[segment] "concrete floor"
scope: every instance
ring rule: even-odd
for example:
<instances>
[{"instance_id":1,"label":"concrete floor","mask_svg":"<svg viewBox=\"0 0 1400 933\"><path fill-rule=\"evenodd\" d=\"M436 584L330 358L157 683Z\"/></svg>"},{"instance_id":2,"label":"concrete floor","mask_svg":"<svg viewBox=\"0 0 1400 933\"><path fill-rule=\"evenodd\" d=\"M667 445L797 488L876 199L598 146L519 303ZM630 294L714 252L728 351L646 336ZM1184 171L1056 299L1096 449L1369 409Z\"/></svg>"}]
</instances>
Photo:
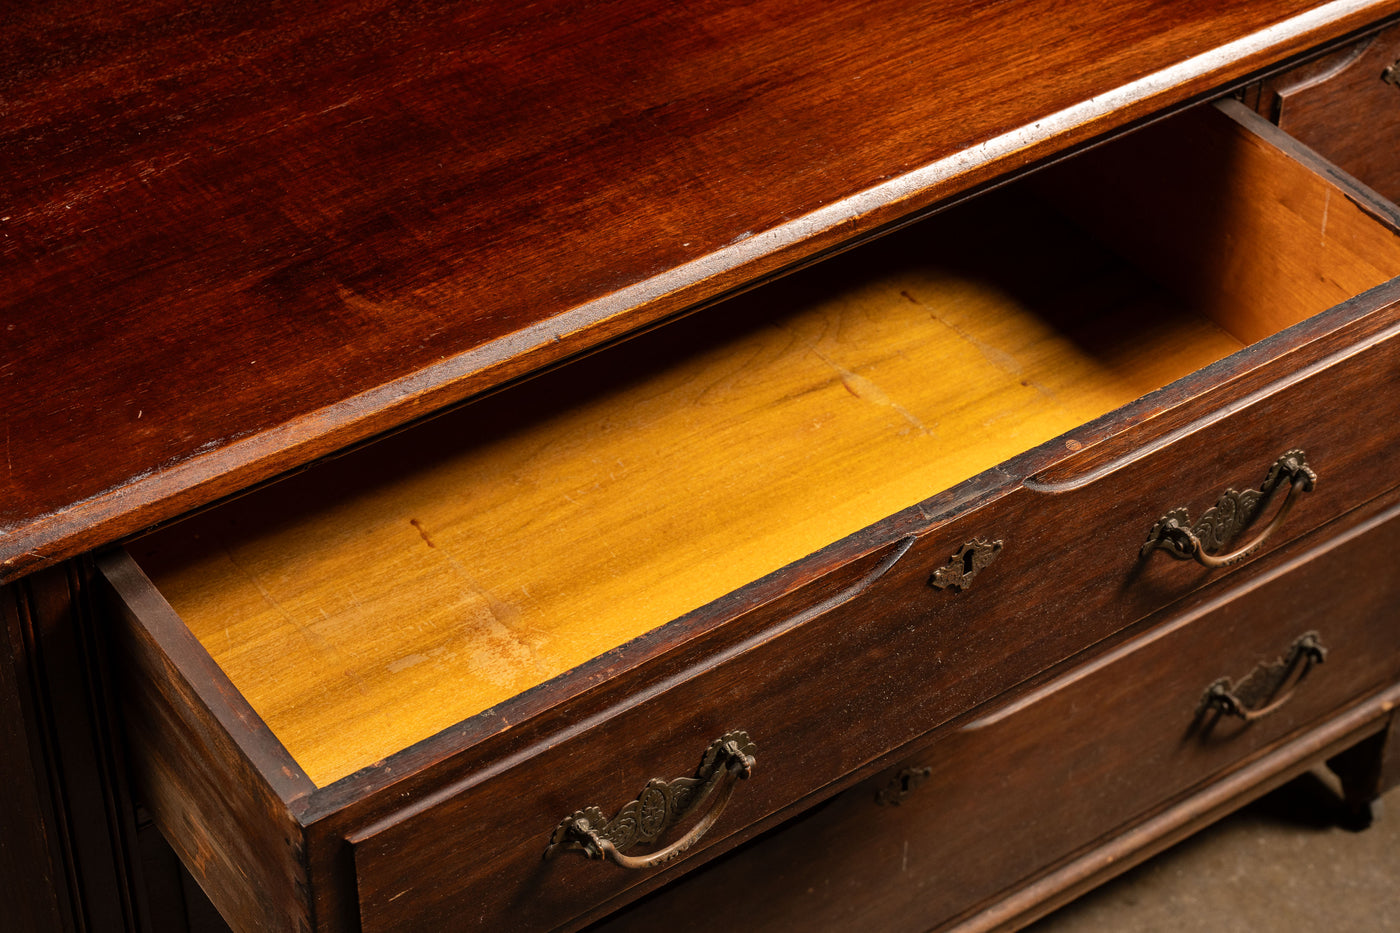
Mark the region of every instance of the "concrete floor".
<instances>
[{"instance_id":1,"label":"concrete floor","mask_svg":"<svg viewBox=\"0 0 1400 933\"><path fill-rule=\"evenodd\" d=\"M1361 833L1338 828L1333 817L1340 806L1329 773L1321 770L1303 776L1028 928L1029 933L1179 933L1184 930L1217 933L1400 933L1400 788L1383 797L1374 824Z\"/></svg>"}]
</instances>

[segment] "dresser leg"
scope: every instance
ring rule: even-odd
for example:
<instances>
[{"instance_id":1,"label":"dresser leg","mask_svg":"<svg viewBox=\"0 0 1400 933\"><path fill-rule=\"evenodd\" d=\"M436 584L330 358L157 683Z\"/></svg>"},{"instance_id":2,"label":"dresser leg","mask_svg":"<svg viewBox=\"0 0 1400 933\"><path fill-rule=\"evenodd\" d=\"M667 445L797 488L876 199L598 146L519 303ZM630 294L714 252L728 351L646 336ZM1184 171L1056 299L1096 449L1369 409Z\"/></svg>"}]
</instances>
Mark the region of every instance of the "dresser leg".
<instances>
[{"instance_id":1,"label":"dresser leg","mask_svg":"<svg viewBox=\"0 0 1400 933\"><path fill-rule=\"evenodd\" d=\"M1339 778L1342 786L1344 813L1341 822L1344 827L1357 831L1367 828L1379 815L1379 797L1400 782L1400 716L1392 714L1385 729L1328 760L1327 765Z\"/></svg>"}]
</instances>

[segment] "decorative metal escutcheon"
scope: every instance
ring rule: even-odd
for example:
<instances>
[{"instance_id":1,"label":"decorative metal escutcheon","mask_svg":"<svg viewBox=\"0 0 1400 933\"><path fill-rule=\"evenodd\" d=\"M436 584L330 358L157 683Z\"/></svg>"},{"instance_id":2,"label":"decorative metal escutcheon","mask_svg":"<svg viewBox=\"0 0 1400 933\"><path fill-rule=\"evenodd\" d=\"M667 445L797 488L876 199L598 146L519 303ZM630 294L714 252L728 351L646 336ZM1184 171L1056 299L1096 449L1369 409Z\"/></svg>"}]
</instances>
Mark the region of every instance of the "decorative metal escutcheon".
<instances>
[{"instance_id":1,"label":"decorative metal escutcheon","mask_svg":"<svg viewBox=\"0 0 1400 933\"><path fill-rule=\"evenodd\" d=\"M979 538L966 543L952 555L947 565L935 571L928 582L931 586L941 589L952 588L961 591L969 587L973 578L992 563L1002 550L1003 542L999 540L989 542Z\"/></svg>"},{"instance_id":2,"label":"decorative metal escutcheon","mask_svg":"<svg viewBox=\"0 0 1400 933\"><path fill-rule=\"evenodd\" d=\"M674 858L691 848L717 822L738 780L749 777L755 762L756 747L745 731L732 731L711 743L693 777L670 780L651 779L636 800L624 805L610 821L598 807L588 807L565 818L553 832L544 854L546 859L571 850L591 859L606 860L625 868L652 868ZM625 851L634 846L653 843L712 797L714 801L699 822L676 843L645 856L628 856Z\"/></svg>"},{"instance_id":3,"label":"decorative metal escutcheon","mask_svg":"<svg viewBox=\"0 0 1400 933\"><path fill-rule=\"evenodd\" d=\"M1271 663L1261 664L1236 684L1228 677L1217 680L1207 688L1201 699L1200 711L1212 710L1252 722L1270 714L1287 702L1314 666L1323 662L1327 653L1317 632L1309 631L1295 640L1283 657Z\"/></svg>"},{"instance_id":4,"label":"decorative metal escutcheon","mask_svg":"<svg viewBox=\"0 0 1400 933\"><path fill-rule=\"evenodd\" d=\"M931 777L932 771L930 766L904 768L897 774L876 794L876 803L885 806L897 806Z\"/></svg>"},{"instance_id":5,"label":"decorative metal escutcheon","mask_svg":"<svg viewBox=\"0 0 1400 933\"><path fill-rule=\"evenodd\" d=\"M1271 467L1259 489L1239 492L1229 488L1193 526L1186 507L1174 509L1160 518L1152 528L1139 554L1144 558L1159 549L1180 560L1193 559L1206 567L1222 567L1246 558L1259 549L1282 522L1299 494L1313 490L1317 479L1316 473L1308 464L1304 450L1293 449L1280 456ZM1229 553L1218 554L1265 509L1278 491L1285 488L1289 492L1273 519L1261 534L1249 544Z\"/></svg>"}]
</instances>

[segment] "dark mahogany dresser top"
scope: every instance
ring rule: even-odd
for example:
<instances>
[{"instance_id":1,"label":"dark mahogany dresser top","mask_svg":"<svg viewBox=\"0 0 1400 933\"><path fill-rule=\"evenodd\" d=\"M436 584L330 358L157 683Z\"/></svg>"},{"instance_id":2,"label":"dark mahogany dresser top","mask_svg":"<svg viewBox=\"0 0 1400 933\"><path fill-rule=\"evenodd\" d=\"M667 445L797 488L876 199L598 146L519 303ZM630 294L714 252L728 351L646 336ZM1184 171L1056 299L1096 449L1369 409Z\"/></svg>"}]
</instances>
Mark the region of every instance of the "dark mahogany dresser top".
<instances>
[{"instance_id":1,"label":"dark mahogany dresser top","mask_svg":"<svg viewBox=\"0 0 1400 933\"><path fill-rule=\"evenodd\" d=\"M979 2L528 3L60 2L8 8L0 54L0 391L3 402L0 581L95 547L733 289L1064 148L1237 81L1267 65L1400 10L1400 2L1082 0Z\"/></svg>"}]
</instances>

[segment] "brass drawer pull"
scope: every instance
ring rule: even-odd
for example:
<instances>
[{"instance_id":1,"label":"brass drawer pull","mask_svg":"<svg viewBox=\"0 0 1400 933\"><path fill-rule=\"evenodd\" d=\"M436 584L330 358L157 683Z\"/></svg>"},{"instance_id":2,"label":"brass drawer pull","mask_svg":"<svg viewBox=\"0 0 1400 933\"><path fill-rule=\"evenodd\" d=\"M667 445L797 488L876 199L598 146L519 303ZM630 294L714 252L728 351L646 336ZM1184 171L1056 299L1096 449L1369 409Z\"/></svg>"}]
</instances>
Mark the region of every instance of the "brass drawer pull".
<instances>
[{"instance_id":1,"label":"brass drawer pull","mask_svg":"<svg viewBox=\"0 0 1400 933\"><path fill-rule=\"evenodd\" d=\"M1216 681L1207 688L1201 702L1202 710L1215 710L1224 715L1235 716L1251 723L1277 710L1289 700L1315 664L1325 661L1326 652L1316 632L1309 632L1297 638L1283 658L1270 664L1261 664L1236 685L1227 677Z\"/></svg>"},{"instance_id":2,"label":"brass drawer pull","mask_svg":"<svg viewBox=\"0 0 1400 933\"><path fill-rule=\"evenodd\" d=\"M544 855L548 859L564 851L577 851L591 859L606 859L624 868L640 869L654 867L680 855L696 844L720 817L738 780L749 776L754 765L756 748L745 731L732 731L710 744L694 777L668 781L653 778L635 800L627 804L609 821L597 806L585 808L564 819L554 831ZM629 856L623 853L633 845L651 843L713 796L715 800L702 818L680 839L669 846L645 856Z\"/></svg>"},{"instance_id":3,"label":"brass drawer pull","mask_svg":"<svg viewBox=\"0 0 1400 933\"><path fill-rule=\"evenodd\" d=\"M1237 562L1256 552L1282 523L1300 492L1311 492L1316 482L1316 472L1307 464L1304 450L1293 449L1284 454L1273 464L1259 490L1236 491L1231 488L1192 526L1186 507L1173 509L1156 522L1140 552L1144 558L1159 547L1176 559L1194 559L1203 566L1217 568ZM1288 488L1287 495L1271 522L1251 543L1226 554L1210 553L1222 549L1261 512L1267 508L1280 488Z\"/></svg>"}]
</instances>

